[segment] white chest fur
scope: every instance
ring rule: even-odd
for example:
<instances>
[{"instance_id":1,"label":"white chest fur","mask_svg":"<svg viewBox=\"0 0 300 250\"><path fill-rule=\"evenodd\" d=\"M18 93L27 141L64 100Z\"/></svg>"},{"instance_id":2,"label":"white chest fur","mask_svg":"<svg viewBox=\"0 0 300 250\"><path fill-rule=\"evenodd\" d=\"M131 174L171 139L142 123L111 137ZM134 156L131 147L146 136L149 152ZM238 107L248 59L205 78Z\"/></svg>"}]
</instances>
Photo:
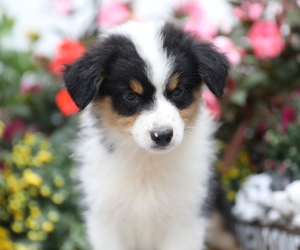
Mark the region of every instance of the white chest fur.
<instances>
[{"instance_id":1,"label":"white chest fur","mask_svg":"<svg viewBox=\"0 0 300 250\"><path fill-rule=\"evenodd\" d=\"M181 145L174 150L166 154L150 154L142 149L132 147L126 148L125 143L120 141L115 145L113 150L108 150L107 144L103 143L105 135L93 125L96 121L92 118L89 108L82 115L81 123L82 127L80 139L75 149L76 158L80 165L78 172L84 199L88 209L85 213L90 239L94 249L104 250L174 250L181 249L199 250L202 244L201 238L203 233L205 220L201 217L201 208L206 192L206 186L209 176L209 169L214 156L211 138L215 126L208 114L207 110L202 109L200 116L193 128L186 128L188 133Z\"/></svg>"}]
</instances>

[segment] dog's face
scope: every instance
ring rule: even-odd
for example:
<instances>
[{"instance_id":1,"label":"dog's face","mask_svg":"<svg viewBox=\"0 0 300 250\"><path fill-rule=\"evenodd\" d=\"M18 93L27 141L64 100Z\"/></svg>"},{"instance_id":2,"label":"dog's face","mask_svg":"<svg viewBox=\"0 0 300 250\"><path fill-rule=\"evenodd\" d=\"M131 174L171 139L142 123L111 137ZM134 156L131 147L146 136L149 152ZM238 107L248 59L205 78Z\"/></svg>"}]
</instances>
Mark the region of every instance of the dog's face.
<instances>
[{"instance_id":1,"label":"dog's face","mask_svg":"<svg viewBox=\"0 0 300 250\"><path fill-rule=\"evenodd\" d=\"M200 91L201 84L205 83L216 96L222 96L228 73L229 67L226 57L215 50L211 44L201 42L179 28L171 24L153 23L128 23L112 30L97 44L81 58L72 65L67 67L63 77L66 86L71 96L79 108L84 109L91 101L93 111L101 120L102 124L108 129L114 132L128 134L141 147L150 152L167 152L180 144L184 136L185 128L193 123L199 111Z\"/></svg>"}]
</instances>

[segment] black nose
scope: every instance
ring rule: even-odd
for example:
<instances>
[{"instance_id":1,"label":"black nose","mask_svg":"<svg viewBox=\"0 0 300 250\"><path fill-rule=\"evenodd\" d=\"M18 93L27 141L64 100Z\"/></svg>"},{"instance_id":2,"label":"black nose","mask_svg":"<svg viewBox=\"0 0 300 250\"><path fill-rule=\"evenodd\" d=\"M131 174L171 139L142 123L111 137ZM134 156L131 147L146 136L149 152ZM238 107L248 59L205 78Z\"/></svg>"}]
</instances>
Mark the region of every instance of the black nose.
<instances>
[{"instance_id":1,"label":"black nose","mask_svg":"<svg viewBox=\"0 0 300 250\"><path fill-rule=\"evenodd\" d=\"M161 146L165 146L169 144L172 139L173 135L173 130L171 129L167 129L163 130L159 130L150 132L151 138L157 145Z\"/></svg>"}]
</instances>

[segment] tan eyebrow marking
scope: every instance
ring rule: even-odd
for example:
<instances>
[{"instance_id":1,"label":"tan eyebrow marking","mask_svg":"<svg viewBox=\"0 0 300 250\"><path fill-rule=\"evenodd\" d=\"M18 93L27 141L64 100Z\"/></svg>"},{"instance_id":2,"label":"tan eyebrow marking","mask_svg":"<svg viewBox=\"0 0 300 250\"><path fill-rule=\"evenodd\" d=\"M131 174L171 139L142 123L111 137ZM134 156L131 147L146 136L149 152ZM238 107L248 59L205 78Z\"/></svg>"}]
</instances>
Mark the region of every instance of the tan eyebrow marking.
<instances>
[{"instance_id":1,"label":"tan eyebrow marking","mask_svg":"<svg viewBox=\"0 0 300 250\"><path fill-rule=\"evenodd\" d=\"M177 87L179 80L179 74L177 73L173 75L170 80L167 89L168 87L168 90L172 91Z\"/></svg>"},{"instance_id":2,"label":"tan eyebrow marking","mask_svg":"<svg viewBox=\"0 0 300 250\"><path fill-rule=\"evenodd\" d=\"M138 94L140 94L140 95L144 93L144 90L141 84L138 80L134 79L131 79L129 83L132 90Z\"/></svg>"}]
</instances>

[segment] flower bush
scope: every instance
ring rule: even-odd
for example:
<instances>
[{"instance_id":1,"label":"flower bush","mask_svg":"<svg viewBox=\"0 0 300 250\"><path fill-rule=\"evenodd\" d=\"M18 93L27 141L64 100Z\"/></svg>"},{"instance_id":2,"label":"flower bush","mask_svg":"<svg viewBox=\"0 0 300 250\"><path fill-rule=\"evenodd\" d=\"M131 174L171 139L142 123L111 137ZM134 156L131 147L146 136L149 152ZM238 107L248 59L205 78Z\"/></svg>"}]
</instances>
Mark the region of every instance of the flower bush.
<instances>
[{"instance_id":1,"label":"flower bush","mask_svg":"<svg viewBox=\"0 0 300 250\"><path fill-rule=\"evenodd\" d=\"M0 118L0 250L54 249L71 250L88 249L77 203L78 195L74 187L74 172L67 143L74 137L78 109L66 91L60 84L60 78L64 65L74 62L86 50L86 45L94 41L96 32L104 30L126 21L139 19L139 13L135 13L135 1L109 1L102 5L97 5L91 29L85 33L89 37L78 37L67 34L61 40L53 57L46 58L31 51L19 52L0 48L0 103L1 107ZM293 179L299 178L300 154L299 133L300 109L299 97L300 79L299 63L300 47L300 11L298 2L284 1L247 1L233 1L231 14L235 16L235 26L227 25L225 30L220 24L226 24L226 19L220 22L208 14L203 1L188 1L183 5L173 6L169 19L182 25L200 39L212 42L222 52L226 54L233 66L229 80L225 90L224 100L220 101L206 89L203 93L203 99L216 119L221 120L222 126L217 134L221 153L218 167L223 173L224 178L223 183L227 191L227 198L232 202L240 185L250 173L265 171L271 172L284 176L292 172ZM54 10L58 16L71 17L76 11L75 1L63 0L54 0ZM4 36L9 34L14 22L5 15L0 15L0 34ZM40 33L29 32L27 38L33 48L40 38Z\"/></svg>"}]
</instances>

